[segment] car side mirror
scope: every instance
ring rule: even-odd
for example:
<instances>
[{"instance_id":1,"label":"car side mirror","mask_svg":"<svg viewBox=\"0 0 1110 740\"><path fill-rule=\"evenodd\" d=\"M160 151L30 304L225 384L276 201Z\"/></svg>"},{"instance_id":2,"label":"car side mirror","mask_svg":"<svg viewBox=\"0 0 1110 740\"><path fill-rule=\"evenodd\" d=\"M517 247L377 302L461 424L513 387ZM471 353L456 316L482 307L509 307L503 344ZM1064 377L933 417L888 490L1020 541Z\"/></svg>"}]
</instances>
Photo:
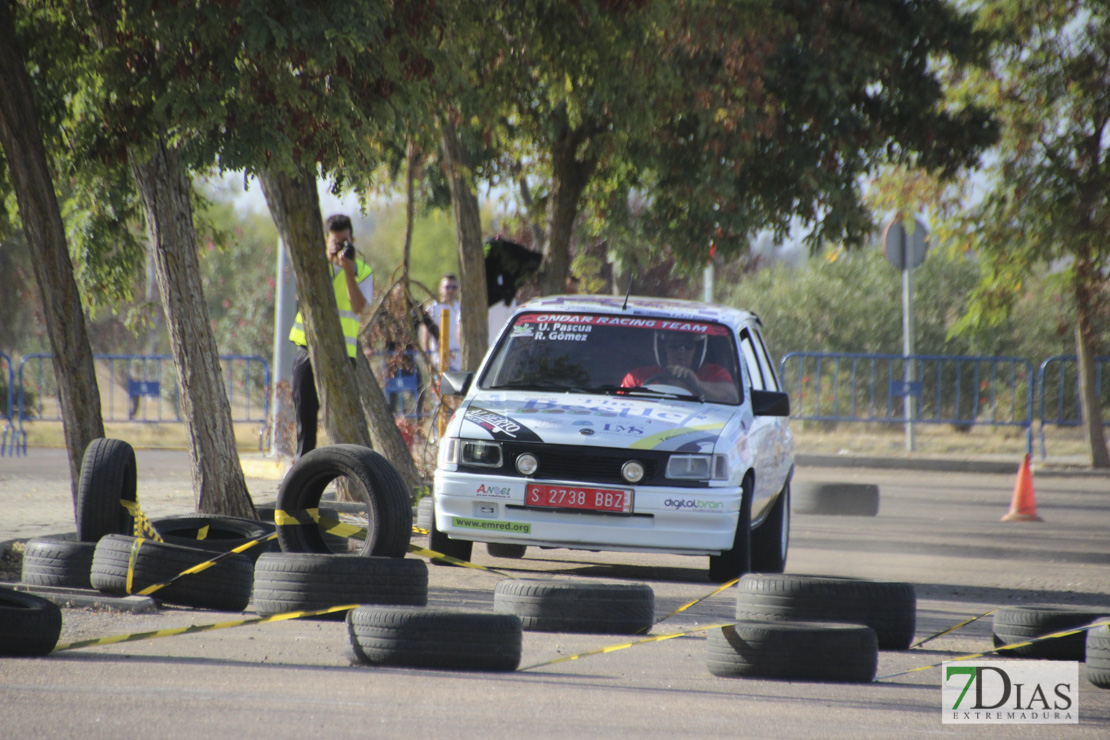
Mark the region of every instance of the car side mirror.
<instances>
[{"instance_id":1,"label":"car side mirror","mask_svg":"<svg viewBox=\"0 0 1110 740\"><path fill-rule=\"evenodd\" d=\"M454 371L448 371L443 374L441 384L441 392L447 396L464 396L468 391L474 375L472 372Z\"/></svg>"},{"instance_id":2,"label":"car side mirror","mask_svg":"<svg viewBox=\"0 0 1110 740\"><path fill-rule=\"evenodd\" d=\"M789 417L790 411L789 395L784 392L752 389L751 395L754 416L768 416Z\"/></svg>"}]
</instances>

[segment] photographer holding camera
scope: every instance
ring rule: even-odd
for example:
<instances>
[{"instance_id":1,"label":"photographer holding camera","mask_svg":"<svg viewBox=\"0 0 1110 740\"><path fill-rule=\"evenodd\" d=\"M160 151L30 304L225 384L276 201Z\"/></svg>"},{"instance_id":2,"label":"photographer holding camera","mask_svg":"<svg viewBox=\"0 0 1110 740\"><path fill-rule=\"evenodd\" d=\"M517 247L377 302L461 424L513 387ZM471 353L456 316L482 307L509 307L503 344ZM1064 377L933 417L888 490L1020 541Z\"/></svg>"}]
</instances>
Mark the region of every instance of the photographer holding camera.
<instances>
[{"instance_id":1,"label":"photographer holding camera","mask_svg":"<svg viewBox=\"0 0 1110 740\"><path fill-rule=\"evenodd\" d=\"M357 350L357 340L361 313L370 306L373 294L373 277L372 268L356 256L350 218L342 213L328 216L326 223L326 257L333 267L333 284L348 356L353 363ZM315 448L319 407L302 314L298 311L289 338L298 348L292 367L292 394L296 417L297 444L295 460Z\"/></svg>"}]
</instances>

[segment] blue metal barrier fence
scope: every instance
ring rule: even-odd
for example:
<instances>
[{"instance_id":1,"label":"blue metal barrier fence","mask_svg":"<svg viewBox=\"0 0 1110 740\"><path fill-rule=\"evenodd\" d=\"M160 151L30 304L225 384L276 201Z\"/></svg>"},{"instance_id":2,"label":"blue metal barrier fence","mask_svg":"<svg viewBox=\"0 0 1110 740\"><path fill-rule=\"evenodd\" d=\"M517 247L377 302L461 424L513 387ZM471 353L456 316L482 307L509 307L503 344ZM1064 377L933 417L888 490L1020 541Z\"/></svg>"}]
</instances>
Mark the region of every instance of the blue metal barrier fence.
<instances>
[{"instance_id":1,"label":"blue metal barrier fence","mask_svg":"<svg viewBox=\"0 0 1110 740\"><path fill-rule=\"evenodd\" d=\"M783 357L780 364L781 376L791 396L792 418L818 421L900 423L905 421L903 400L908 394L916 400L912 422L926 424L1010 426L1026 429L1027 449L1032 450L1033 401L1036 378L1032 364L1024 358L988 356L903 355L858 353L792 352ZM914 363L916 381L906 382L907 361Z\"/></svg>"},{"instance_id":2,"label":"blue metal barrier fence","mask_svg":"<svg viewBox=\"0 0 1110 740\"><path fill-rule=\"evenodd\" d=\"M93 356L99 367L97 374L101 391L102 417L105 422L157 423L180 422L180 389L173 358L168 355L105 354ZM271 372L267 362L259 356L227 355L220 357L226 394L231 408L233 422L267 422L270 410ZM36 353L22 356L18 371L18 420L21 428L24 420L61 421L61 412L51 354Z\"/></svg>"},{"instance_id":3,"label":"blue metal barrier fence","mask_svg":"<svg viewBox=\"0 0 1110 740\"><path fill-rule=\"evenodd\" d=\"M1075 355L1052 356L1041 363L1038 370L1039 402L1038 410L1040 419L1039 438L1042 459L1047 455L1044 429L1047 424L1054 424L1058 426L1079 426L1082 419L1077 359ZM1105 373L1104 369L1110 368L1110 356L1095 357L1095 389L1100 400L1104 426L1110 426L1110 382L1103 383L1110 373ZM1050 394L1047 389L1051 385L1055 391Z\"/></svg>"},{"instance_id":4,"label":"blue metal barrier fence","mask_svg":"<svg viewBox=\"0 0 1110 740\"><path fill-rule=\"evenodd\" d=\"M6 381L3 394L5 401L3 408L3 413L0 417L4 423L2 434L0 438L0 457L10 454L14 456L26 452L25 434L21 437L14 421L14 374L10 359L5 353L0 353L0 365L3 369L4 377L0 378Z\"/></svg>"}]
</instances>

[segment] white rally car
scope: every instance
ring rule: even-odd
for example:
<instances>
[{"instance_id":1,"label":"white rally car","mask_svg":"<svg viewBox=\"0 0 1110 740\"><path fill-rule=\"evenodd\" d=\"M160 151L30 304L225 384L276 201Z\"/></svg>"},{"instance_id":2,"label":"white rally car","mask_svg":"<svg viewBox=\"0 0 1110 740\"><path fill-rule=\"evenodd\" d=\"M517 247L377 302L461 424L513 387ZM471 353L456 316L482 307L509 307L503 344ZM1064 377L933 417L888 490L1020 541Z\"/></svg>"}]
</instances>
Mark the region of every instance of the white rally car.
<instances>
[{"instance_id":1,"label":"white rally car","mask_svg":"<svg viewBox=\"0 0 1110 740\"><path fill-rule=\"evenodd\" d=\"M575 295L535 299L517 309L476 373L446 373L443 392L465 396L442 438L434 481L434 520L431 549L469 561L473 542L491 543L490 554L520 557L528 546L709 556L710 579L721 583L748 571L783 572L789 537L789 486L793 471L793 442L788 423L789 404L764 343L759 318L744 310L682 300Z\"/></svg>"}]
</instances>

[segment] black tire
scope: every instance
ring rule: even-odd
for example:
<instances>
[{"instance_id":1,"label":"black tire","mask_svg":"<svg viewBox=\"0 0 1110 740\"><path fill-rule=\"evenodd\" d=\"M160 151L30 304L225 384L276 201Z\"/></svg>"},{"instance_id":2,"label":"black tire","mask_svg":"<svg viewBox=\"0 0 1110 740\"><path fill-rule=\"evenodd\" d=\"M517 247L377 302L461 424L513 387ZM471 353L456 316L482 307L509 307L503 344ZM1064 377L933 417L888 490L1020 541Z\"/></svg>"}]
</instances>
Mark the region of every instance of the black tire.
<instances>
[{"instance_id":1,"label":"black tire","mask_svg":"<svg viewBox=\"0 0 1110 740\"><path fill-rule=\"evenodd\" d=\"M76 509L77 540L95 543L107 534L131 534L133 530L133 516L120 504L120 500L137 501L137 471L134 450L129 444L121 440L105 438L98 438L91 441L86 450L82 462Z\"/></svg>"},{"instance_id":2,"label":"black tire","mask_svg":"<svg viewBox=\"0 0 1110 740\"><path fill-rule=\"evenodd\" d=\"M1100 626L1088 631L1086 637L1086 672L1089 682L1100 688L1110 688L1110 627ZM1110 619L1105 613L1094 621L1105 621Z\"/></svg>"},{"instance_id":3,"label":"black tire","mask_svg":"<svg viewBox=\"0 0 1110 740\"><path fill-rule=\"evenodd\" d=\"M737 578L752 571L751 546L751 513L752 479L748 476L743 482L741 503L736 530L732 547L718 556L709 556L709 578L712 582L723 583Z\"/></svg>"},{"instance_id":4,"label":"black tire","mask_svg":"<svg viewBox=\"0 0 1110 740\"><path fill-rule=\"evenodd\" d=\"M713 675L721 677L739 677L849 683L867 683L873 680L877 670L878 642L874 630L861 625L806 622L740 622L733 625L710 630L706 644L707 667Z\"/></svg>"},{"instance_id":5,"label":"black tire","mask_svg":"<svg viewBox=\"0 0 1110 740\"><path fill-rule=\"evenodd\" d=\"M253 609L261 615L318 610L345 604L426 605L428 596L428 571L425 562L417 559L377 557L354 557L315 553L268 553L261 556L256 563L254 577ZM343 613L334 617L343 618Z\"/></svg>"},{"instance_id":6,"label":"black tire","mask_svg":"<svg viewBox=\"0 0 1110 740\"><path fill-rule=\"evenodd\" d=\"M468 540L459 540L453 539L438 529L435 524L435 510L434 501L431 507L431 523L429 539L429 549L456 559L468 562L472 559L473 547L473 542ZM440 560L433 560L432 563L436 565L454 565Z\"/></svg>"},{"instance_id":7,"label":"black tire","mask_svg":"<svg viewBox=\"0 0 1110 740\"><path fill-rule=\"evenodd\" d=\"M23 559L21 581L25 584L38 586L91 589L90 572L96 544L71 540L43 538L29 540L26 544Z\"/></svg>"},{"instance_id":8,"label":"black tire","mask_svg":"<svg viewBox=\"0 0 1110 740\"><path fill-rule=\"evenodd\" d=\"M739 580L735 615L739 621L797 621L845 623L866 625L875 631L880 649L905 650L912 642L916 624L916 598L913 584L860 579L798 575L749 574Z\"/></svg>"},{"instance_id":9,"label":"black tire","mask_svg":"<svg viewBox=\"0 0 1110 740\"><path fill-rule=\"evenodd\" d=\"M1106 613L1105 607L1098 608L1045 605L1002 606L993 616L993 635L996 646L1023 642L1040 636L1073 629L1098 621L1099 617ZM997 655L1050 660L1084 661L1087 635L1083 632L1043 641L1001 652Z\"/></svg>"},{"instance_id":10,"label":"black tire","mask_svg":"<svg viewBox=\"0 0 1110 740\"><path fill-rule=\"evenodd\" d=\"M357 661L364 664L479 671L515 671L519 665L522 653L522 622L514 616L505 614L471 613L439 609L360 607L348 613L347 622L349 639Z\"/></svg>"},{"instance_id":11,"label":"black tire","mask_svg":"<svg viewBox=\"0 0 1110 740\"><path fill-rule=\"evenodd\" d=\"M751 571L761 573L783 573L786 564L789 542L791 485L789 478L762 523L751 532Z\"/></svg>"},{"instance_id":12,"label":"black tire","mask_svg":"<svg viewBox=\"0 0 1110 740\"><path fill-rule=\"evenodd\" d=\"M429 495L420 500L417 507L416 527L430 531L433 525L433 498Z\"/></svg>"},{"instance_id":13,"label":"black tire","mask_svg":"<svg viewBox=\"0 0 1110 740\"><path fill-rule=\"evenodd\" d=\"M166 543L197 548L216 554L227 552L250 541L263 538L274 533L277 527L271 522L235 517L198 515L160 518L152 521L152 525ZM255 545L241 553L253 561L264 552L272 552L279 549L276 540Z\"/></svg>"},{"instance_id":14,"label":"black tire","mask_svg":"<svg viewBox=\"0 0 1110 740\"><path fill-rule=\"evenodd\" d=\"M648 631L654 623L654 593L650 586L643 584L566 581L555 582L519 579L504 579L496 584L494 598L494 612L518 615L526 631L614 634L634 634Z\"/></svg>"},{"instance_id":15,"label":"black tire","mask_svg":"<svg viewBox=\"0 0 1110 740\"><path fill-rule=\"evenodd\" d=\"M873 484L797 482L794 487L793 513L853 516L877 516L879 509L879 487Z\"/></svg>"},{"instance_id":16,"label":"black tire","mask_svg":"<svg viewBox=\"0 0 1110 740\"><path fill-rule=\"evenodd\" d=\"M0 587L0 656L11 657L26 657L45 656L54 650L61 632L62 618L61 611L57 605L40 597Z\"/></svg>"},{"instance_id":17,"label":"black tire","mask_svg":"<svg viewBox=\"0 0 1110 740\"><path fill-rule=\"evenodd\" d=\"M526 555L527 549L527 545L520 544L500 543L487 543L486 546L487 553L492 557L508 559L521 559Z\"/></svg>"},{"instance_id":18,"label":"black tire","mask_svg":"<svg viewBox=\"0 0 1110 740\"><path fill-rule=\"evenodd\" d=\"M108 535L97 544L91 570L91 581L94 588L109 594L137 594L148 586L168 581L189 568L211 559L214 553L194 548L142 539L135 556L131 588L127 587L127 575L135 537L123 535ZM218 564L200 572L186 576L174 583L150 594L154 599L184 606L243 612L249 602L253 577L253 564L248 558L237 554Z\"/></svg>"},{"instance_id":19,"label":"black tire","mask_svg":"<svg viewBox=\"0 0 1110 740\"><path fill-rule=\"evenodd\" d=\"M411 499L404 481L390 463L377 452L361 446L344 444L318 448L306 454L291 466L280 486L277 507L297 520L298 524L278 524L277 529L282 551L294 553L334 553L320 526L313 521L306 510L319 507L321 497L328 483L341 476L347 479L350 493L363 502L368 531L359 551L358 555L403 558L407 552L412 532L412 516Z\"/></svg>"}]
</instances>

